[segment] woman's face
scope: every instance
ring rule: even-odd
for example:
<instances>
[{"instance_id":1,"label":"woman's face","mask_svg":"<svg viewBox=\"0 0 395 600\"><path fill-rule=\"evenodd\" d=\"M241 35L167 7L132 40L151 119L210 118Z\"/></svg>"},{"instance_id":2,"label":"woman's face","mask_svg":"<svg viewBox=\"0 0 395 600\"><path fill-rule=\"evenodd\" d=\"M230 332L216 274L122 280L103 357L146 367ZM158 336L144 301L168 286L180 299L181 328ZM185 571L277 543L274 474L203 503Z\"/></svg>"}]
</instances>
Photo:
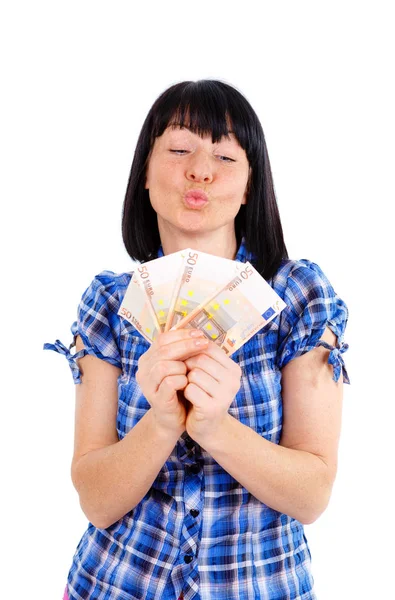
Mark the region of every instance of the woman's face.
<instances>
[{"instance_id":1,"label":"woman's face","mask_svg":"<svg viewBox=\"0 0 395 600\"><path fill-rule=\"evenodd\" d=\"M246 190L249 174L249 165L246 154L233 134L229 134L229 138L224 137L218 144L212 144L211 135L203 138L187 129L168 127L160 137L156 138L148 164L145 188L149 190L150 203L158 216L158 225L172 229L176 228L186 233L205 233L228 225L234 231L234 220L242 204L246 204L247 194ZM208 202L198 207L189 205L183 196L190 190L199 190L206 194Z\"/></svg>"}]
</instances>

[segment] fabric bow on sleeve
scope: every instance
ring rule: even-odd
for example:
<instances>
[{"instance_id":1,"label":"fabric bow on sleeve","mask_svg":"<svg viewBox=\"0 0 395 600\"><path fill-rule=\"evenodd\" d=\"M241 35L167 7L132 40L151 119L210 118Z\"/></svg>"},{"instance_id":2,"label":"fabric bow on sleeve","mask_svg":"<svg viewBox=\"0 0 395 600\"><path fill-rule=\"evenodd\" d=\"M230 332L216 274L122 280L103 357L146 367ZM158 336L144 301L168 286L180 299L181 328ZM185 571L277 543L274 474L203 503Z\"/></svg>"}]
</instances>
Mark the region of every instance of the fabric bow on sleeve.
<instances>
[{"instance_id":1,"label":"fabric bow on sleeve","mask_svg":"<svg viewBox=\"0 0 395 600\"><path fill-rule=\"evenodd\" d=\"M337 348L322 340L319 340L317 346L323 346L331 351L328 358L328 364L331 364L333 366L334 374L334 379L337 383L340 377L341 370L343 370L343 375L344 381L350 384L350 382L345 365L342 354L348 350L349 346L348 344L342 341Z\"/></svg>"},{"instance_id":2,"label":"fabric bow on sleeve","mask_svg":"<svg viewBox=\"0 0 395 600\"><path fill-rule=\"evenodd\" d=\"M44 345L44 349L53 350L65 356L68 362L72 372L73 378L75 383L81 383L81 373L78 365L76 361L77 359L81 358L87 354L87 352L85 348L73 354L70 352L70 348L72 348L75 344L75 342L72 343L68 349L60 340L56 340L54 344L46 343Z\"/></svg>"}]
</instances>

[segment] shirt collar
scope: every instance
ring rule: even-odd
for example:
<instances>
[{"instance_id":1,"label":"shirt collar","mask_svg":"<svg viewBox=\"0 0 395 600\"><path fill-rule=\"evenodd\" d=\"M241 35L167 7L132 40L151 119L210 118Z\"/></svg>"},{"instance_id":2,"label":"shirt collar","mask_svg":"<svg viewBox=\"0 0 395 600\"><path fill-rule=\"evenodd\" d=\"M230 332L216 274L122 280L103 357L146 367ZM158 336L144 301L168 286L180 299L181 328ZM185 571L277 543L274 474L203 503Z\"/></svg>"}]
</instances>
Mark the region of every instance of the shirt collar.
<instances>
[{"instance_id":1,"label":"shirt collar","mask_svg":"<svg viewBox=\"0 0 395 600\"><path fill-rule=\"evenodd\" d=\"M244 263L248 261L253 261L254 257L253 253L247 251L245 243L245 238L243 237L235 258L235 261L242 262ZM164 257L162 245L160 245L157 256L159 258Z\"/></svg>"}]
</instances>

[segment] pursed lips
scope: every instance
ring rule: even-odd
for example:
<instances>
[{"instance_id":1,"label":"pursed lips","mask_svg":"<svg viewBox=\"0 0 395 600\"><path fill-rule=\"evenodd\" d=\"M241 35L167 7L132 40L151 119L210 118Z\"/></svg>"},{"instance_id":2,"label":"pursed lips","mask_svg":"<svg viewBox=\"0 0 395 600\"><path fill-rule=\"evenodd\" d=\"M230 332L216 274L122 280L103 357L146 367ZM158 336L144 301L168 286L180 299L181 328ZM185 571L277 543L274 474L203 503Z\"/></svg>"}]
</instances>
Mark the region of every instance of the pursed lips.
<instances>
[{"instance_id":1,"label":"pursed lips","mask_svg":"<svg viewBox=\"0 0 395 600\"><path fill-rule=\"evenodd\" d=\"M185 193L184 197L186 200L190 198L207 202L208 201L208 197L207 196L203 191L195 189L196 190L190 190Z\"/></svg>"}]
</instances>

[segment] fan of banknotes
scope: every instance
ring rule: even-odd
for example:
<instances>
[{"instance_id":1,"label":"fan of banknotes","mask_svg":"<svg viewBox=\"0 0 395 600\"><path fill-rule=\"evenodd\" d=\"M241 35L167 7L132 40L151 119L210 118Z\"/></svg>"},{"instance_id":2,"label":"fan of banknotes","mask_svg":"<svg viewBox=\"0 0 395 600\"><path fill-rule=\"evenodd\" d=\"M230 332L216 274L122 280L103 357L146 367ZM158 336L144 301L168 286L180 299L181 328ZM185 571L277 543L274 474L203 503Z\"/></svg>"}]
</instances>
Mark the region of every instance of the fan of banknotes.
<instances>
[{"instance_id":1,"label":"fan of banknotes","mask_svg":"<svg viewBox=\"0 0 395 600\"><path fill-rule=\"evenodd\" d=\"M132 324L148 342L152 343L161 332L183 328L196 328L202 330L206 336L220 346L229 356L238 349L285 308L286 304L249 262L244 263L223 258L188 248L142 264L136 267L118 312L118 314Z\"/></svg>"}]
</instances>

